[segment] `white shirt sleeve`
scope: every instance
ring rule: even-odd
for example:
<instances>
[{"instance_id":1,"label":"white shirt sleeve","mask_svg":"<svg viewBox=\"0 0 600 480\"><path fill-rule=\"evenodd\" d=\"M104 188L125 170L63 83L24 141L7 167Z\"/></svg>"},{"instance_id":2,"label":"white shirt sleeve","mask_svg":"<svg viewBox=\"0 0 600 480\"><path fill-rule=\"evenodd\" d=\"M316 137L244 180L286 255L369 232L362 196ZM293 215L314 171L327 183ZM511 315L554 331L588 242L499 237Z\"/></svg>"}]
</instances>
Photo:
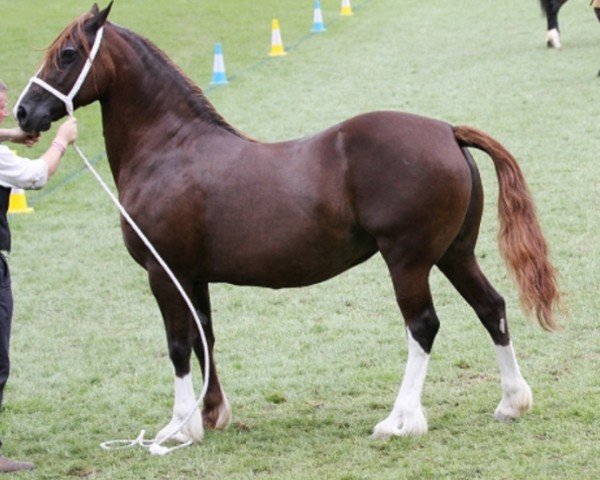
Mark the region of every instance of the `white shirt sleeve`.
<instances>
[{"instance_id":1,"label":"white shirt sleeve","mask_svg":"<svg viewBox=\"0 0 600 480\"><path fill-rule=\"evenodd\" d=\"M20 157L6 146L0 144L0 185L25 189L40 189L47 183L48 177L48 167L46 163L43 159L31 160Z\"/></svg>"}]
</instances>

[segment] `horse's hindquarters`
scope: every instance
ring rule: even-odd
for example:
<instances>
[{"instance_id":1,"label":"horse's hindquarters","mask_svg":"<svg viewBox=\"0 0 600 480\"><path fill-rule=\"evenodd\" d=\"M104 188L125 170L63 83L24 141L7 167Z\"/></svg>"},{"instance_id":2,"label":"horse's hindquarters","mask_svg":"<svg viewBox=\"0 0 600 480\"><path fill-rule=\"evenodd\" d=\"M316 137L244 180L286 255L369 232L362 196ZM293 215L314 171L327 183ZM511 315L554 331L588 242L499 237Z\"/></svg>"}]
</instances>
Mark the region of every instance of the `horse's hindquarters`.
<instances>
[{"instance_id":1,"label":"horse's hindquarters","mask_svg":"<svg viewBox=\"0 0 600 480\"><path fill-rule=\"evenodd\" d=\"M419 116L389 112L378 112L357 117L343 124L344 143L354 195L353 199L359 224L376 238L381 248L384 243L403 244L408 248L417 250L432 265L445 251L457 234L463 222L471 194L472 180L469 168L448 124Z\"/></svg>"}]
</instances>

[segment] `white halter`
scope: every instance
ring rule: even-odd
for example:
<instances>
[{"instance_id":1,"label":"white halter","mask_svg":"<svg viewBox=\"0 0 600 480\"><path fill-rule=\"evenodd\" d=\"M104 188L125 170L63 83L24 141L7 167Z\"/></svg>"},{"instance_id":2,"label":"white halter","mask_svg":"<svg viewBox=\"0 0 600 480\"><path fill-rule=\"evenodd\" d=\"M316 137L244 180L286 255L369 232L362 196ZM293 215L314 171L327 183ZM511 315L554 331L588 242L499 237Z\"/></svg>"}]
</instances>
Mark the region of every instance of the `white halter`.
<instances>
[{"instance_id":1,"label":"white halter","mask_svg":"<svg viewBox=\"0 0 600 480\"><path fill-rule=\"evenodd\" d=\"M101 27L96 34L95 40L89 55L76 81L68 95L65 95L38 77L44 65L38 71L30 80L28 84L21 94L13 109L13 113L16 119L19 105L33 83L37 84L61 100L65 105L68 115L72 115L74 110L73 104L73 100L79 91L89 72L99 49L103 34L104 27Z\"/></svg>"}]
</instances>

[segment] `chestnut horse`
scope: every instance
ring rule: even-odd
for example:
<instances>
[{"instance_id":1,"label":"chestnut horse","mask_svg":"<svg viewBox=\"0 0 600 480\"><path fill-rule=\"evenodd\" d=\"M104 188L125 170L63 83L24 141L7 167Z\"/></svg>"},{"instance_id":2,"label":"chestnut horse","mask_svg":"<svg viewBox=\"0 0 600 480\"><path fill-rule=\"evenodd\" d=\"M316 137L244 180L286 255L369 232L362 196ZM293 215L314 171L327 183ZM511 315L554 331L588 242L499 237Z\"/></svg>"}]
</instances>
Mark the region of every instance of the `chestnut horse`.
<instances>
[{"instance_id":1,"label":"chestnut horse","mask_svg":"<svg viewBox=\"0 0 600 480\"><path fill-rule=\"evenodd\" d=\"M533 312L545 330L558 328L552 315L559 298L555 271L548 258L547 249L524 178L513 156L498 142L479 130L405 113L375 112L359 115L312 136L278 143L263 143L247 137L220 117L201 91L157 47L135 33L106 21L111 5L101 12L95 4L91 11L72 22L49 48L39 78L61 93L71 90L99 33L104 34L90 72L73 101L75 108L100 101L107 156L121 202L175 273L201 315L211 352L209 365L204 364L200 341L185 303L159 264L126 223L121 223L126 246L131 255L148 273L150 286L164 318L170 358L175 369L175 395L172 421L155 437L160 441L195 402L190 370L191 352L197 355L203 373L209 368L210 381L201 414L198 410L176 440L201 441L205 428L226 428L232 413L215 370L209 284L217 282L274 288L299 287L325 281L381 252L390 272L398 304L405 321L408 346L406 370L391 414L373 429L376 438L425 433L428 426L420 403L428 360L439 325L427 278L436 264L475 311L493 340L501 373L502 398L494 414L500 419L514 419L532 406L531 390L519 371L509 334L504 301L481 272L474 253L483 207L483 191L478 171L467 147L482 149L493 159L499 182L500 248L518 284L524 309ZM20 126L27 132L44 131L66 114L65 103L38 84L32 84L16 109Z\"/></svg>"}]
</instances>

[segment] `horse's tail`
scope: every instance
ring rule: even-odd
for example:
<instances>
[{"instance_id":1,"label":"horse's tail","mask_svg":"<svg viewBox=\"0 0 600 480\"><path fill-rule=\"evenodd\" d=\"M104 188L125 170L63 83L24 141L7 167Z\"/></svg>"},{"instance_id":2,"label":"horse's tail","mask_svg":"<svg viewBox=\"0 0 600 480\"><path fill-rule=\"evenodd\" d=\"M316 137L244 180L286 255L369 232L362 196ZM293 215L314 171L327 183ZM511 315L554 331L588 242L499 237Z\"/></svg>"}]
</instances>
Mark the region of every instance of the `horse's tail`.
<instances>
[{"instance_id":1,"label":"horse's tail","mask_svg":"<svg viewBox=\"0 0 600 480\"><path fill-rule=\"evenodd\" d=\"M499 183L499 197L498 204L500 227L498 238L501 253L509 269L516 279L520 292L521 304L527 313L533 312L543 328L550 331L560 329L553 317L553 308L560 306L560 296L557 279L557 272L550 262L548 252L548 246L538 222L533 201L522 173L514 157L497 141L482 131L466 126L457 126L453 128L456 139L461 146L477 148L487 153L493 160Z\"/></svg>"}]
</instances>

